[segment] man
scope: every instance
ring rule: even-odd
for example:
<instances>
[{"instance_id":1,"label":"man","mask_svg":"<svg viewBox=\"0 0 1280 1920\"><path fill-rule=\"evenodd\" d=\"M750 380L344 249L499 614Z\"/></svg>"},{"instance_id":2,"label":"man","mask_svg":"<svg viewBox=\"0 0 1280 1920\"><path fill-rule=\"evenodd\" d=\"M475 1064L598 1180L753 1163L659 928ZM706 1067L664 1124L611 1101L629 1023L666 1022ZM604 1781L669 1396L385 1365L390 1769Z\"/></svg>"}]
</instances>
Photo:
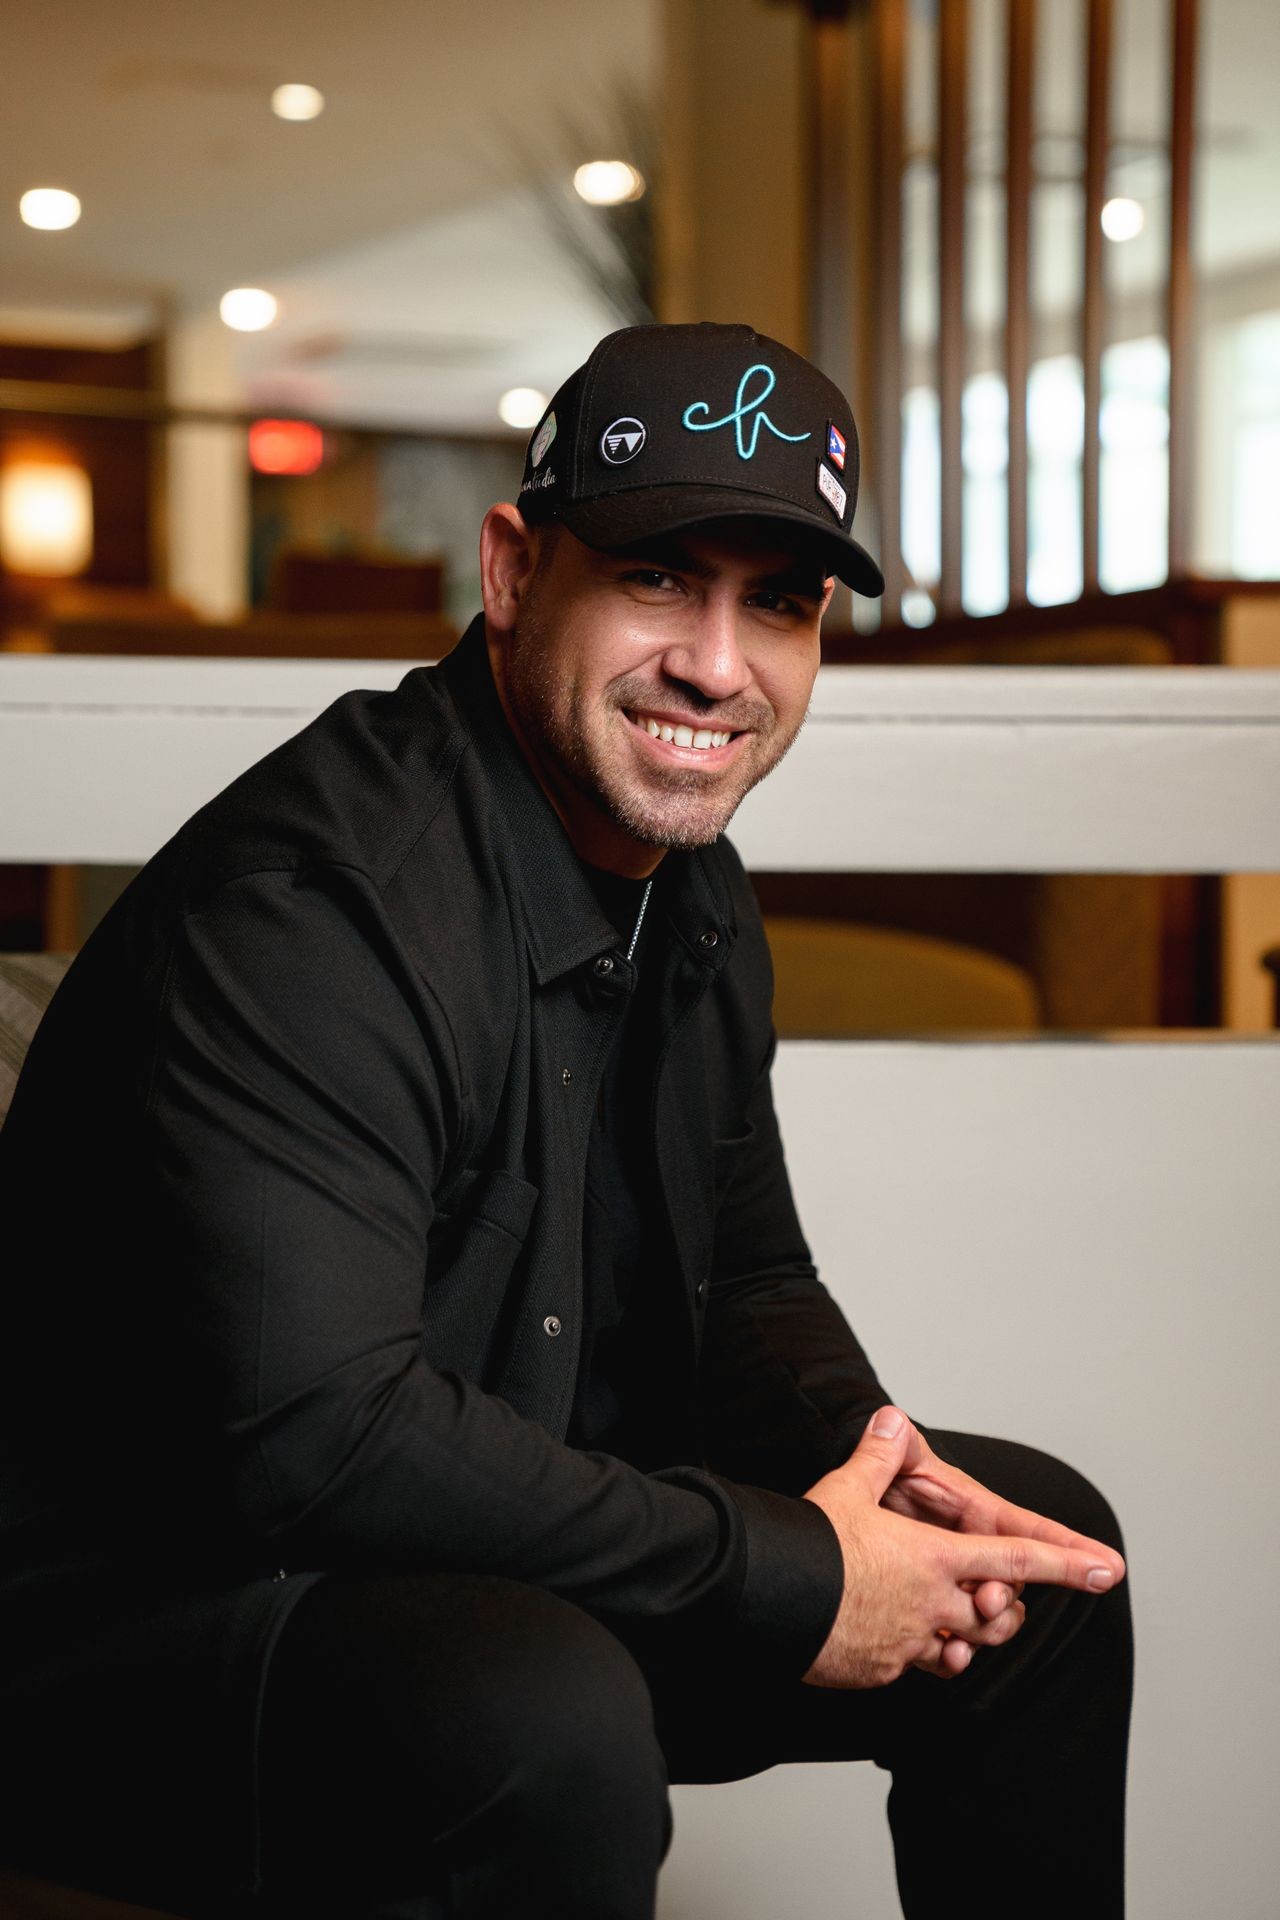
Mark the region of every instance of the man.
<instances>
[{"instance_id":1,"label":"man","mask_svg":"<svg viewBox=\"0 0 1280 1920\"><path fill-rule=\"evenodd\" d=\"M883 579L852 535L858 440L844 396L804 360L746 328L702 324L615 332L563 385L531 439L519 501L493 506L480 529L483 611L442 664L410 670L393 693L350 692L200 810L140 873L79 954L37 1034L0 1141L0 1186L21 1254L5 1292L4 1505L12 1619L5 1681L14 1857L185 1912L365 1916L649 1916L672 1829L669 1781L736 1778L787 1759L867 1757L894 1772L889 1815L908 1920L1015 1895L1038 1912L1123 1912L1123 1797L1133 1650L1119 1526L1103 1495L1069 1465L1016 1442L922 1428L893 1403L814 1268L795 1213L773 1108L770 958L749 882L723 828L803 724L834 575L871 594Z\"/></svg>"}]
</instances>

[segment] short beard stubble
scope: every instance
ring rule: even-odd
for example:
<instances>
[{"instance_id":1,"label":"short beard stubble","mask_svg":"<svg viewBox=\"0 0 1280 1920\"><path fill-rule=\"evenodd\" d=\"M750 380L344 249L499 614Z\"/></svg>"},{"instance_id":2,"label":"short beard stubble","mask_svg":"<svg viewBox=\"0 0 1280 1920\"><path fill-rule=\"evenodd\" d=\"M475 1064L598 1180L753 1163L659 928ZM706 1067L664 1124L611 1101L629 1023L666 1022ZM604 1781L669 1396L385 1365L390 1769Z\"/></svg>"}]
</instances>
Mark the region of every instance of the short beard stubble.
<instances>
[{"instance_id":1,"label":"short beard stubble","mask_svg":"<svg viewBox=\"0 0 1280 1920\"><path fill-rule=\"evenodd\" d=\"M789 735L780 736L774 710L764 701L736 716L755 729L751 747L757 750L749 772L735 767L730 781L710 781L693 768L656 771L652 777L662 790L659 796L636 781L624 782L611 755L592 735L577 711L563 704L565 683L552 662L547 643L555 627L543 582L550 569L550 541L541 548L520 607L511 645L507 692L528 741L554 762L576 789L636 842L661 849L690 849L710 844L724 831L747 792L775 768L797 737L805 715ZM614 688L617 706L641 709L654 698L653 684L636 682L633 694L624 678ZM696 707L702 697L696 688L681 682L680 705Z\"/></svg>"}]
</instances>

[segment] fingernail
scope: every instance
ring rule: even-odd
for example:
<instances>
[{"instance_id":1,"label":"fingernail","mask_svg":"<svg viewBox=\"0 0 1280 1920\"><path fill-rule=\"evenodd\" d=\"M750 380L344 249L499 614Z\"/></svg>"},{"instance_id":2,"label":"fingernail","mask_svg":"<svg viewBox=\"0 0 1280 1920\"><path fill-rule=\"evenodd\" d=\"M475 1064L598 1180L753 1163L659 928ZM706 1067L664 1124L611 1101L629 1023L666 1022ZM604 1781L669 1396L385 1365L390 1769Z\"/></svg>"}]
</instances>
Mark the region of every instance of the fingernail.
<instances>
[{"instance_id":1,"label":"fingernail","mask_svg":"<svg viewBox=\"0 0 1280 1920\"><path fill-rule=\"evenodd\" d=\"M901 1430L903 1419L902 1413L894 1407L884 1407L877 1412L872 1423L871 1430L872 1434L885 1437L893 1437Z\"/></svg>"},{"instance_id":2,"label":"fingernail","mask_svg":"<svg viewBox=\"0 0 1280 1920\"><path fill-rule=\"evenodd\" d=\"M1094 1567L1088 1572L1087 1583L1089 1587L1095 1590L1104 1590L1112 1584L1113 1576L1112 1571L1105 1567Z\"/></svg>"}]
</instances>

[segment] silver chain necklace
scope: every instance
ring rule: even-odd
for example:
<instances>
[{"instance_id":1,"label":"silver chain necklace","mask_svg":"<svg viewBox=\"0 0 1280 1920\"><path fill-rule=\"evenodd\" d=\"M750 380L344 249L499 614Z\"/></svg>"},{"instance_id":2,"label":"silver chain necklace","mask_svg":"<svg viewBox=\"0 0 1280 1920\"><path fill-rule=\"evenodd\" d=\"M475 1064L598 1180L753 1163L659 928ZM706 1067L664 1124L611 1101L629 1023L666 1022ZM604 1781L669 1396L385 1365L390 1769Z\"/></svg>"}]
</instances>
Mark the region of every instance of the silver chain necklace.
<instances>
[{"instance_id":1,"label":"silver chain necklace","mask_svg":"<svg viewBox=\"0 0 1280 1920\"><path fill-rule=\"evenodd\" d=\"M653 884L652 874L648 880L641 902L629 948L626 955L628 962L632 959L639 934L640 928Z\"/></svg>"}]
</instances>

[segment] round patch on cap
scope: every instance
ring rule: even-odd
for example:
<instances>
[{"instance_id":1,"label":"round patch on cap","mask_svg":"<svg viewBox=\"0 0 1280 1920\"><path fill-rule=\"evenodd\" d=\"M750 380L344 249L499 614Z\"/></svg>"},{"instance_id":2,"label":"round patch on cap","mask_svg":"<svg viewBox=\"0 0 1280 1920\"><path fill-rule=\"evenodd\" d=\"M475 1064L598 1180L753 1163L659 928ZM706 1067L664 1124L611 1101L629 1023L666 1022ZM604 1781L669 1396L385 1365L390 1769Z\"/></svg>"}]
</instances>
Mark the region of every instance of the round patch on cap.
<instances>
[{"instance_id":1,"label":"round patch on cap","mask_svg":"<svg viewBox=\"0 0 1280 1920\"><path fill-rule=\"evenodd\" d=\"M633 417L623 417L615 421L602 432L599 444L599 454L610 465L623 465L634 459L644 447L647 437L647 429L641 421Z\"/></svg>"}]
</instances>

